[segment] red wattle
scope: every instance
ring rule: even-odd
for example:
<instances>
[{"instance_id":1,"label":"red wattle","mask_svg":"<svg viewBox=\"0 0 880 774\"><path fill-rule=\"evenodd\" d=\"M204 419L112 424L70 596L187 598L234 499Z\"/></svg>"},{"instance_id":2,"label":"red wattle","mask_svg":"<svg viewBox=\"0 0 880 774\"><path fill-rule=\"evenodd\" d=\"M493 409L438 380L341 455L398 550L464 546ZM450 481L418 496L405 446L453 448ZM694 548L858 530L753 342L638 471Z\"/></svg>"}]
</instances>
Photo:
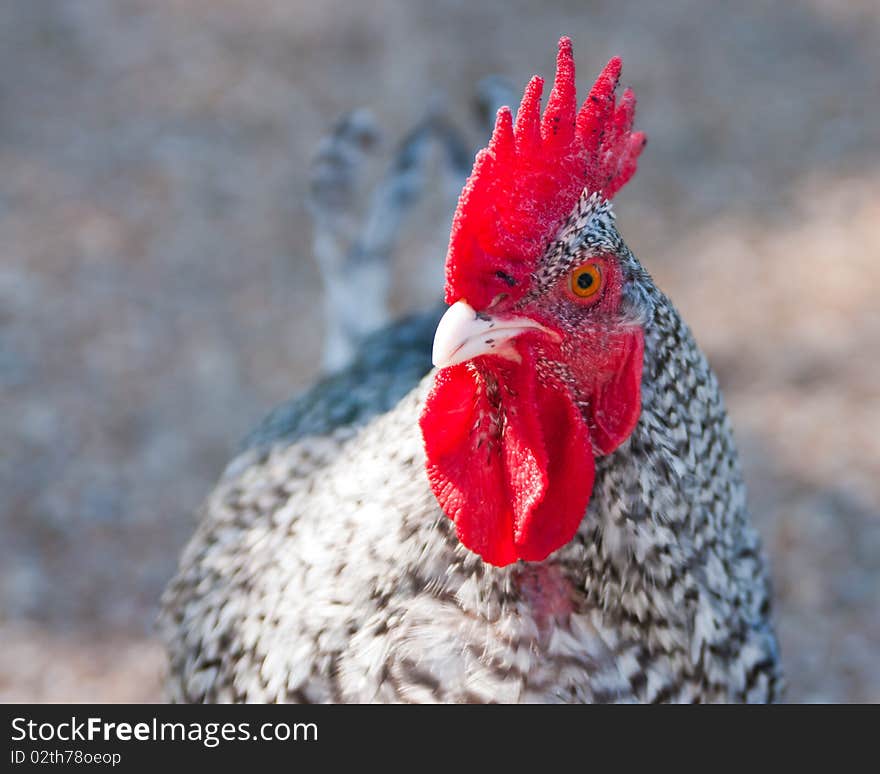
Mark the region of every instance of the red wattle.
<instances>
[{"instance_id":1,"label":"red wattle","mask_svg":"<svg viewBox=\"0 0 880 774\"><path fill-rule=\"evenodd\" d=\"M466 363L439 371L420 420L425 443L429 483L444 512L454 521L459 540L489 563L500 567L521 559L538 562L572 539L584 515L592 489L594 477L594 460L589 430L578 407L565 389L539 384L534 364L526 347L520 350L524 362L515 364L495 358L481 358L481 371Z\"/></svg>"},{"instance_id":2,"label":"red wattle","mask_svg":"<svg viewBox=\"0 0 880 774\"><path fill-rule=\"evenodd\" d=\"M441 508L455 524L458 536L462 543L492 565L504 566L518 559L513 539L513 514L508 502L501 459L497 446L493 447L481 436L491 431L492 411L484 386L466 363L441 370L437 375L420 420L426 450L428 479Z\"/></svg>"},{"instance_id":3,"label":"red wattle","mask_svg":"<svg viewBox=\"0 0 880 774\"><path fill-rule=\"evenodd\" d=\"M617 347L610 379L595 388L589 404L589 409L592 441L598 452L609 454L624 442L633 431L641 413L641 387L644 346L644 338L641 330L635 329L616 338Z\"/></svg>"},{"instance_id":4,"label":"red wattle","mask_svg":"<svg viewBox=\"0 0 880 774\"><path fill-rule=\"evenodd\" d=\"M519 558L531 561L540 561L573 538L583 518L592 493L595 475L595 461L588 428L581 412L567 391L551 387L539 387L536 406L547 452L546 476L549 483L543 498L531 511L517 530L517 543L520 547Z\"/></svg>"}]
</instances>

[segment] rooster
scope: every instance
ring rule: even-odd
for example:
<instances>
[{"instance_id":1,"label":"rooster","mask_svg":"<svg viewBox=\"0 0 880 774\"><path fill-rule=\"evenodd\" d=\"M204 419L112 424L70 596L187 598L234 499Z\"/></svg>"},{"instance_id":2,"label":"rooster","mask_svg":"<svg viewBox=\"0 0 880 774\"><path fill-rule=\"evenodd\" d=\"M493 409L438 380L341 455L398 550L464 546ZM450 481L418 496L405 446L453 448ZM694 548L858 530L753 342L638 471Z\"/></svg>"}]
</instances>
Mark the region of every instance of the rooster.
<instances>
[{"instance_id":1,"label":"rooster","mask_svg":"<svg viewBox=\"0 0 880 774\"><path fill-rule=\"evenodd\" d=\"M765 565L749 512L731 431L715 377L688 328L618 234L610 201L633 174L646 138L632 129L636 99L629 89L616 99L621 60L611 59L578 109L571 42L560 40L554 85L541 115L542 80L529 82L515 119L508 108L499 109L490 143L478 155L455 212L446 265L446 313L410 317L363 340L356 360L271 417L255 440L229 467L204 507L201 522L163 599L161 626L170 653L169 694L176 701L323 702L772 702L782 686Z\"/></svg>"}]
</instances>

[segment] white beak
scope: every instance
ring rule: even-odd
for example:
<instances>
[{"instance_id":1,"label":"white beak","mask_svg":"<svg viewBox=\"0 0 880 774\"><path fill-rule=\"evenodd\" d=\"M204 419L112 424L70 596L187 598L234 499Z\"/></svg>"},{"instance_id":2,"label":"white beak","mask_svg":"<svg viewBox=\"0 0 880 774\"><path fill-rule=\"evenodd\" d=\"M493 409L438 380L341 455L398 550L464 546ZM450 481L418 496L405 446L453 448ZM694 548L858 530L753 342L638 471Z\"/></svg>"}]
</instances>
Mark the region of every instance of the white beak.
<instances>
[{"instance_id":1,"label":"white beak","mask_svg":"<svg viewBox=\"0 0 880 774\"><path fill-rule=\"evenodd\" d=\"M435 367L444 368L465 362L481 355L496 355L520 362L520 356L511 343L512 339L529 330L540 330L558 339L556 334L533 320L524 317L506 318L497 318L484 314L478 314L466 301L458 301L449 308L439 322L434 338L432 360Z\"/></svg>"}]
</instances>

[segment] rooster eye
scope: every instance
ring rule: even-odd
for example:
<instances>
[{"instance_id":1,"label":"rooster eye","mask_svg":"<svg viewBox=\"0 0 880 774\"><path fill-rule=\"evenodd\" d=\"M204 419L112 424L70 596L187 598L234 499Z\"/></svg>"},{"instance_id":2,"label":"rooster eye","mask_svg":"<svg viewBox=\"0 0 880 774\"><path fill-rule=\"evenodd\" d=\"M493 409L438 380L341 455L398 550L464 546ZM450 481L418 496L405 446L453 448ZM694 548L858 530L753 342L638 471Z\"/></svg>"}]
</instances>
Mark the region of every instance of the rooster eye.
<instances>
[{"instance_id":1,"label":"rooster eye","mask_svg":"<svg viewBox=\"0 0 880 774\"><path fill-rule=\"evenodd\" d=\"M588 298L593 296L601 289L602 283L602 275L599 266L593 263L588 263L580 266L573 271L570 276L570 286L573 293L580 298Z\"/></svg>"}]
</instances>

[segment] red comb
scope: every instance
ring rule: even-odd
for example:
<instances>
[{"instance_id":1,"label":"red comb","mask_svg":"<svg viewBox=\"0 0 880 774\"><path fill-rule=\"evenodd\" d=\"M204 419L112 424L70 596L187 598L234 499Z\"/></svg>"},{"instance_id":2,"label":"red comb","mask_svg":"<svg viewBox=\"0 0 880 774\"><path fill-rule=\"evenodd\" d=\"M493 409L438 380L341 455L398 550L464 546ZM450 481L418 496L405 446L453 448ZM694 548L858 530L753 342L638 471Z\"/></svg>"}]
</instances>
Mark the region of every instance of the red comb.
<instances>
[{"instance_id":1,"label":"red comb","mask_svg":"<svg viewBox=\"0 0 880 774\"><path fill-rule=\"evenodd\" d=\"M490 145L478 153L471 174L461 194L452 226L446 269L446 303L464 299L480 311L500 292L515 294L534 267L549 240L553 238L585 189L610 200L636 171L637 159L646 141L643 132L632 132L635 104L634 94L628 89L617 103L614 95L621 71L621 60L615 57L607 64L578 112L571 40L564 36L559 42L556 77L543 117L539 114L543 82L537 75L528 83L514 124L509 107L499 110Z\"/></svg>"}]
</instances>

